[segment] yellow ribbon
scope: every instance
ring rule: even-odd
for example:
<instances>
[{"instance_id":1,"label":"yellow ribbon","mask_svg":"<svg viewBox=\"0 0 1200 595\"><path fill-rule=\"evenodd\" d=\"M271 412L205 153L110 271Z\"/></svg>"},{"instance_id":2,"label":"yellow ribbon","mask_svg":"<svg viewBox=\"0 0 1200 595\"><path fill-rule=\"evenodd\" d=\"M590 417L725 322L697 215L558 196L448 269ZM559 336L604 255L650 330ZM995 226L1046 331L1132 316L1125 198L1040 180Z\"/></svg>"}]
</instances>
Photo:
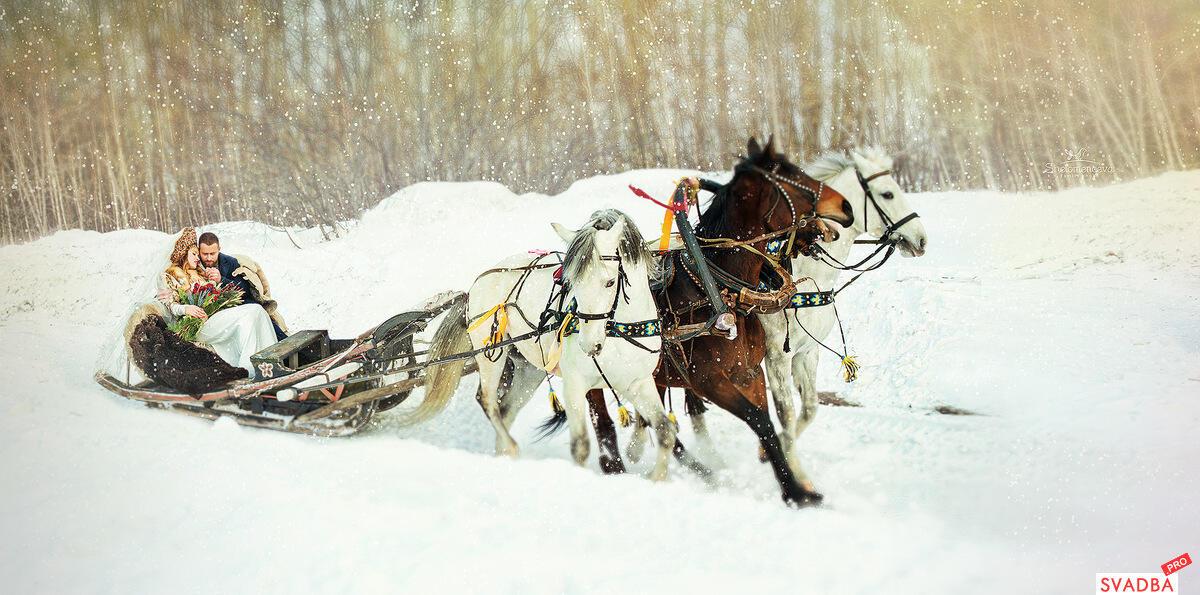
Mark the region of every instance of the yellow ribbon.
<instances>
[{"instance_id":1,"label":"yellow ribbon","mask_svg":"<svg viewBox=\"0 0 1200 595\"><path fill-rule=\"evenodd\" d=\"M659 245L659 250L664 251L668 250L670 246L671 232L674 220L674 212L669 209L665 211L662 224L662 228Z\"/></svg>"},{"instance_id":2,"label":"yellow ribbon","mask_svg":"<svg viewBox=\"0 0 1200 595\"><path fill-rule=\"evenodd\" d=\"M564 317L560 327L557 333L557 343L547 356L543 370L552 374L557 374L558 366L561 356L563 345L564 333L569 323L575 315L572 313L567 313Z\"/></svg>"},{"instance_id":3,"label":"yellow ribbon","mask_svg":"<svg viewBox=\"0 0 1200 595\"><path fill-rule=\"evenodd\" d=\"M505 303L500 303L495 306L486 312L468 327L468 331L473 331L483 324L484 321L495 316L497 322L496 331L483 343L486 346L501 342L507 329L508 319Z\"/></svg>"}]
</instances>

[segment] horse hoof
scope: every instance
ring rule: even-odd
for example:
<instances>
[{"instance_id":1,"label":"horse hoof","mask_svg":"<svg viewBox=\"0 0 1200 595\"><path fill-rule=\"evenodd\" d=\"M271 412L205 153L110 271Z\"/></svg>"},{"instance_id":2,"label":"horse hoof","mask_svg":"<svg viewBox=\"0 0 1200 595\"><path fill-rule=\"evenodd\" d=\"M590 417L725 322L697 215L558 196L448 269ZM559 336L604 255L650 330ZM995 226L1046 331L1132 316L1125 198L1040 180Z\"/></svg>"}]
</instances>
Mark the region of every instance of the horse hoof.
<instances>
[{"instance_id":1,"label":"horse hoof","mask_svg":"<svg viewBox=\"0 0 1200 595\"><path fill-rule=\"evenodd\" d=\"M814 491L800 489L796 495L785 494L783 498L785 502L790 506L797 508L815 507L821 505L824 497L821 493Z\"/></svg>"},{"instance_id":2,"label":"horse hoof","mask_svg":"<svg viewBox=\"0 0 1200 595\"><path fill-rule=\"evenodd\" d=\"M609 475L626 473L626 469L623 463L620 459L613 458L606 456L601 456L599 459L600 466L604 474Z\"/></svg>"}]
</instances>

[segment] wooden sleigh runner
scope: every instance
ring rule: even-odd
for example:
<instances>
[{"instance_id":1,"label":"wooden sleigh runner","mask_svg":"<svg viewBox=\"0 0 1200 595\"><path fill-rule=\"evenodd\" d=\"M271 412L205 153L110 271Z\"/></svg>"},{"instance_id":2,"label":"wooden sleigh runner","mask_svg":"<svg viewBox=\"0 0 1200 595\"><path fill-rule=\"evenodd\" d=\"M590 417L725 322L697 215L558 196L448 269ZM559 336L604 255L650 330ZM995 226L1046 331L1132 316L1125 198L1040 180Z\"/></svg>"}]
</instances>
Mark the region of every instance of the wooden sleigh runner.
<instances>
[{"instance_id":1,"label":"wooden sleigh runner","mask_svg":"<svg viewBox=\"0 0 1200 595\"><path fill-rule=\"evenodd\" d=\"M192 396L148 381L130 385L106 372L96 372L95 379L104 388L127 399L143 402L148 406L213 420L226 417L241 425L311 435L332 437L351 435L364 427L375 413L396 407L425 382L427 352L414 350L414 339L434 318L467 298L463 292L443 292L393 317L353 339L331 339L325 330L303 330L253 355L254 378L236 381L212 391Z\"/></svg>"}]
</instances>

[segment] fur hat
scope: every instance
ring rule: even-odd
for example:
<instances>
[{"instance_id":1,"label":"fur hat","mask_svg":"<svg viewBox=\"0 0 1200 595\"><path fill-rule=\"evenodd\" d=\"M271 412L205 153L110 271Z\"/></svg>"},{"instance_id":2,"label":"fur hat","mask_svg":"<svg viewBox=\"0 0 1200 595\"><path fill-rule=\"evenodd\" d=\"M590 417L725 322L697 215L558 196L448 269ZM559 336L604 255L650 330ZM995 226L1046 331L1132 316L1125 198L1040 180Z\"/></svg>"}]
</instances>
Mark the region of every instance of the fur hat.
<instances>
[{"instance_id":1,"label":"fur hat","mask_svg":"<svg viewBox=\"0 0 1200 595\"><path fill-rule=\"evenodd\" d=\"M188 252L191 248L197 245L197 234L194 227L184 227L179 238L176 242L169 261L176 266L182 266L186 260Z\"/></svg>"}]
</instances>

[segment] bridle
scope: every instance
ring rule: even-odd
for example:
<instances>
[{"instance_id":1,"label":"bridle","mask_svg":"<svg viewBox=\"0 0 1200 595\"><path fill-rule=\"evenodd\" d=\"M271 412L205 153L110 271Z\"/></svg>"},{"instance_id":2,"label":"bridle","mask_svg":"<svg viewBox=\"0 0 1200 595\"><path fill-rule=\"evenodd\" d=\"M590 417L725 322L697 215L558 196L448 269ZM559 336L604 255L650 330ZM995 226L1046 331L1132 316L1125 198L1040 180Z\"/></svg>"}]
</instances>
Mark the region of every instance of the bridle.
<instances>
[{"instance_id":1,"label":"bridle","mask_svg":"<svg viewBox=\"0 0 1200 595\"><path fill-rule=\"evenodd\" d=\"M867 207L868 201L886 227L877 239L855 240L854 244L877 244L876 249L857 263L848 265L835 258L817 243L812 244L812 257L835 269L860 273L833 292L835 296L859 278L860 274L881 268L894 253L900 240L895 233L905 224L921 216L914 211L897 221L893 221L878 203L873 191L869 188L869 182L877 178L892 174L892 170L886 169L866 177L865 178L855 165L854 170L864 194L863 217L863 230L869 229L868 221L869 211ZM886 250L883 257L872 264L866 264Z\"/></svg>"},{"instance_id":2,"label":"bridle","mask_svg":"<svg viewBox=\"0 0 1200 595\"><path fill-rule=\"evenodd\" d=\"M873 244L894 243L898 241L892 237L901 227L910 221L920 216L914 211L894 223L884 210L879 205L873 191L869 188L869 182L883 176L892 174L892 170L886 169L868 176L864 177L858 167L853 167L857 178L864 193L863 218L863 230L869 230L869 212L867 208L868 200L886 227L878 239L868 240L855 240L855 244Z\"/></svg>"},{"instance_id":3,"label":"bridle","mask_svg":"<svg viewBox=\"0 0 1200 595\"><path fill-rule=\"evenodd\" d=\"M791 225L774 233L787 232L788 237L781 253L791 257L796 255L795 236L796 232L817 218L817 206L824 189L824 181L818 181L818 188L814 190L798 180L779 174L777 170L780 164L776 163L772 170L767 170L757 166L752 166L751 170L757 172L770 182L777 192L776 202L764 217L764 228L766 228L766 222L772 215L780 197L786 202L791 216ZM795 206L791 197L783 188L783 183L809 193L813 198L811 212L802 219L797 216Z\"/></svg>"},{"instance_id":4,"label":"bridle","mask_svg":"<svg viewBox=\"0 0 1200 595\"><path fill-rule=\"evenodd\" d=\"M593 321L609 319L613 318L623 297L625 302L629 304L629 296L625 289L628 279L620 255L603 255L598 258L604 261L615 261L618 265L618 272L614 297L612 305L607 312L599 313L585 313L577 311L577 302L574 297L561 311L562 315L569 314L574 318L586 321ZM569 284L565 278L563 296L564 300L570 288Z\"/></svg>"}]
</instances>

